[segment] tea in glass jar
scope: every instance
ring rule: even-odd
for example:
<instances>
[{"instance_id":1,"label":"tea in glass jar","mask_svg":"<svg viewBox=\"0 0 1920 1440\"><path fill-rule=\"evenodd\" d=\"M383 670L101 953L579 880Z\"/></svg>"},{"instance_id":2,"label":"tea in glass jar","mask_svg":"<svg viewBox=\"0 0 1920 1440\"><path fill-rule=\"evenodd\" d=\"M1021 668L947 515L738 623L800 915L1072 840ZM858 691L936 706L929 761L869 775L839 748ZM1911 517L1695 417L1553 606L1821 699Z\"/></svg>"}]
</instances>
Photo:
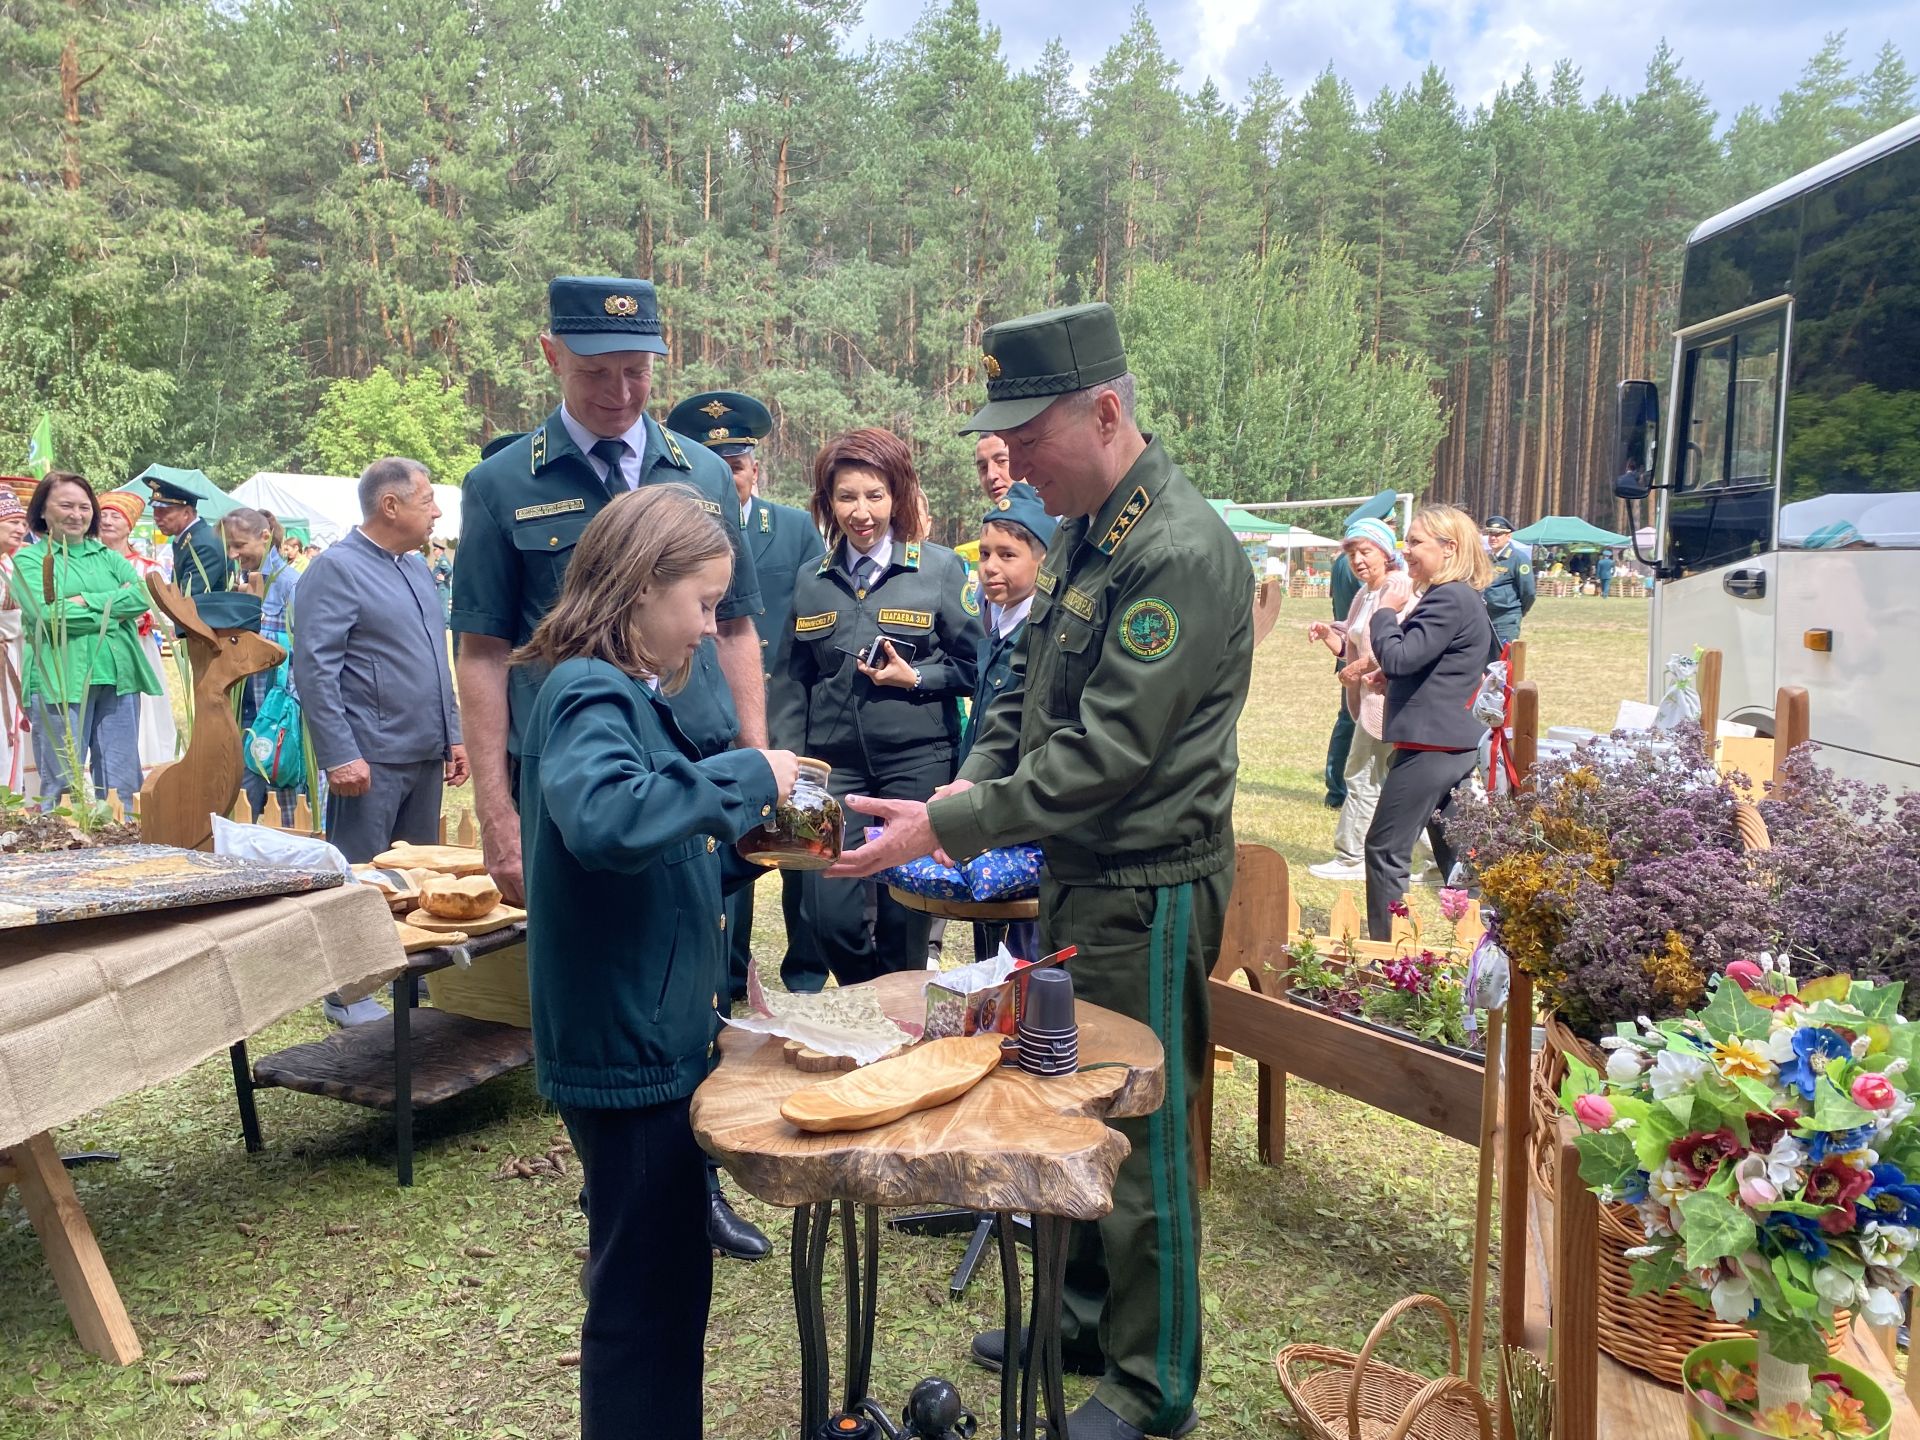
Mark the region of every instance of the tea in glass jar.
<instances>
[{"instance_id":1,"label":"tea in glass jar","mask_svg":"<svg viewBox=\"0 0 1920 1440\"><path fill-rule=\"evenodd\" d=\"M844 820L841 804L829 794L827 784L832 768L819 760L801 757L790 797L776 804L770 820L740 839L736 847L741 855L754 864L786 870L818 870L830 867L842 852Z\"/></svg>"}]
</instances>

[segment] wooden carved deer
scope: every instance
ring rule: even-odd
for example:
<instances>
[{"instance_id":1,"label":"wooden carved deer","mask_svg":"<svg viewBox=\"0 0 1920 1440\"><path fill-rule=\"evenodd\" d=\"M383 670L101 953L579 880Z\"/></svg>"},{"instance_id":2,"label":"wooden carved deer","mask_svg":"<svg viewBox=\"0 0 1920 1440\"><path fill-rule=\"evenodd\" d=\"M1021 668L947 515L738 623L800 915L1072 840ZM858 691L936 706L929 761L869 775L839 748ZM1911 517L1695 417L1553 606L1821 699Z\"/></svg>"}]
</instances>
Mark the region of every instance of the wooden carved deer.
<instances>
[{"instance_id":1,"label":"wooden carved deer","mask_svg":"<svg viewBox=\"0 0 1920 1440\"><path fill-rule=\"evenodd\" d=\"M276 667L286 658L283 649L252 630L212 628L202 620L193 600L155 574L147 580L157 611L174 622L182 632L175 643L187 645L193 681L193 722L188 746L179 760L155 766L140 791L140 822L143 841L192 849L210 849L212 841L211 815L226 815L236 802L244 772L240 731L229 695L233 686L250 676Z\"/></svg>"}]
</instances>

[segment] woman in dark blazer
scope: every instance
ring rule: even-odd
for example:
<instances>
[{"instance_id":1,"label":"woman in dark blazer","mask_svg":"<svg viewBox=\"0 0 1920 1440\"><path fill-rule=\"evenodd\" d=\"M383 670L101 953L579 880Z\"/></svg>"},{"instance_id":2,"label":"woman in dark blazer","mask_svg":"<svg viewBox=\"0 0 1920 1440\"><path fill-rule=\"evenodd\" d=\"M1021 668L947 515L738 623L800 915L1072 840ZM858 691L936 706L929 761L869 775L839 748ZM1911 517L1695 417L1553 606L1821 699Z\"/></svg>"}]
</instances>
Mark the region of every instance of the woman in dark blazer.
<instances>
[{"instance_id":1,"label":"woman in dark blazer","mask_svg":"<svg viewBox=\"0 0 1920 1440\"><path fill-rule=\"evenodd\" d=\"M1374 941L1392 938L1392 908L1406 893L1412 852L1421 830L1426 828L1443 878L1451 872L1454 857L1440 820L1455 788L1472 773L1485 729L1471 709L1493 638L1482 593L1492 579L1491 564L1472 518L1453 506L1438 505L1418 510L1409 526L1403 552L1414 591L1394 609L1384 600L1371 619L1370 638L1385 687L1384 739L1396 749L1366 841L1364 856L1369 934Z\"/></svg>"}]
</instances>

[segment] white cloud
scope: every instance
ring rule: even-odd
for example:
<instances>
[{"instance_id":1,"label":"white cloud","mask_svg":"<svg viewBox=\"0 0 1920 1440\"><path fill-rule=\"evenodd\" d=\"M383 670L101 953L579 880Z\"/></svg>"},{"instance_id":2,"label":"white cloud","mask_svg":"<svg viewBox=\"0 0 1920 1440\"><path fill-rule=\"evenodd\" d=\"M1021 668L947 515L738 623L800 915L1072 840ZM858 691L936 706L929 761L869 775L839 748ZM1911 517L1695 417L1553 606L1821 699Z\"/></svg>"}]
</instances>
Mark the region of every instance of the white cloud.
<instances>
[{"instance_id":1,"label":"white cloud","mask_svg":"<svg viewBox=\"0 0 1920 1440\"><path fill-rule=\"evenodd\" d=\"M1212 74L1232 97L1265 65L1297 96L1327 64L1351 84L1362 106L1383 86L1398 89L1415 82L1428 62L1440 65L1467 106L1485 103L1530 64L1543 84L1557 60L1571 58L1583 73L1588 93L1634 93L1662 37L1682 59L1683 71L1704 87L1724 124L1745 104L1771 105L1833 30L1845 30L1853 68L1865 71L1882 42L1891 39L1920 71L1920 7L1905 0L1826 0L1814 7L1797 0L1700 0L1647 17L1616 0L1148 0L1148 11L1190 89ZM1000 28L1014 64L1029 65L1050 37L1063 37L1083 77L1128 24L1125 7L1037 7L1028 0L982 0L983 17ZM885 39L905 32L920 8L916 0L873 0L865 31Z\"/></svg>"}]
</instances>

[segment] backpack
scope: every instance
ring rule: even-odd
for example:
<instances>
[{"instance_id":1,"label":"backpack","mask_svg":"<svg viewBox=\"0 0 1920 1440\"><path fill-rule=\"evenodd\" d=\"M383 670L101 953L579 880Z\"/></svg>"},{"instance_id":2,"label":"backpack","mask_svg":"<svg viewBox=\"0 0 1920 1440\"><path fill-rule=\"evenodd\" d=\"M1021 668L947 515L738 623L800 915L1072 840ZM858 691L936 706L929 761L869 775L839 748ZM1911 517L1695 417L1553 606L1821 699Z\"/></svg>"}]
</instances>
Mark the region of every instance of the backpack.
<instances>
[{"instance_id":1,"label":"backpack","mask_svg":"<svg viewBox=\"0 0 1920 1440\"><path fill-rule=\"evenodd\" d=\"M305 754L302 736L302 716L299 702L288 689L290 661L282 664L276 672L272 685L243 737L243 754L247 769L263 778L275 789L296 787L305 781Z\"/></svg>"}]
</instances>

